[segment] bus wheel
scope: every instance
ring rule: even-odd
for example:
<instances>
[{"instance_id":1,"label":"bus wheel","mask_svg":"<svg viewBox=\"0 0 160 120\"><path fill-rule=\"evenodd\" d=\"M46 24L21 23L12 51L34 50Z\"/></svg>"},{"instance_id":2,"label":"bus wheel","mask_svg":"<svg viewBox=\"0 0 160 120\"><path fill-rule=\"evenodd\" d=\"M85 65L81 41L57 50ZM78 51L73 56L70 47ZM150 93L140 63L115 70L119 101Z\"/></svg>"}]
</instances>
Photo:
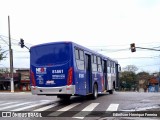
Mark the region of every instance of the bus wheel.
<instances>
[{"instance_id":1,"label":"bus wheel","mask_svg":"<svg viewBox=\"0 0 160 120\"><path fill-rule=\"evenodd\" d=\"M71 96L69 95L58 95L57 97L64 101L69 101Z\"/></svg>"},{"instance_id":2,"label":"bus wheel","mask_svg":"<svg viewBox=\"0 0 160 120\"><path fill-rule=\"evenodd\" d=\"M98 88L96 84L94 84L93 91L92 98L95 99L98 97Z\"/></svg>"},{"instance_id":3,"label":"bus wheel","mask_svg":"<svg viewBox=\"0 0 160 120\"><path fill-rule=\"evenodd\" d=\"M109 90L109 94L113 94L113 90Z\"/></svg>"}]
</instances>

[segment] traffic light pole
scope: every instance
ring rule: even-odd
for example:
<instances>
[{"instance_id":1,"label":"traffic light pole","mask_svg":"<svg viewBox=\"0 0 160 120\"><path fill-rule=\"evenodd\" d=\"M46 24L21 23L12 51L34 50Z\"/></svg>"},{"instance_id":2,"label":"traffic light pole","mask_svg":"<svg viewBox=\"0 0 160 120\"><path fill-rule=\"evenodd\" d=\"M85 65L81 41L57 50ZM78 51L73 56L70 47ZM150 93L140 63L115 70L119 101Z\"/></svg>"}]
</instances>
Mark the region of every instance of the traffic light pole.
<instances>
[{"instance_id":1,"label":"traffic light pole","mask_svg":"<svg viewBox=\"0 0 160 120\"><path fill-rule=\"evenodd\" d=\"M131 52L136 52L136 48L143 49L151 50L156 51L160 51L160 50L155 49L151 48L138 47L135 47L135 43L131 43L130 46Z\"/></svg>"},{"instance_id":2,"label":"traffic light pole","mask_svg":"<svg viewBox=\"0 0 160 120\"><path fill-rule=\"evenodd\" d=\"M134 48L144 49L156 51L160 51L160 50L149 48L137 47Z\"/></svg>"},{"instance_id":3,"label":"traffic light pole","mask_svg":"<svg viewBox=\"0 0 160 120\"><path fill-rule=\"evenodd\" d=\"M30 52L30 49L28 47L24 45L25 49L26 47Z\"/></svg>"}]
</instances>

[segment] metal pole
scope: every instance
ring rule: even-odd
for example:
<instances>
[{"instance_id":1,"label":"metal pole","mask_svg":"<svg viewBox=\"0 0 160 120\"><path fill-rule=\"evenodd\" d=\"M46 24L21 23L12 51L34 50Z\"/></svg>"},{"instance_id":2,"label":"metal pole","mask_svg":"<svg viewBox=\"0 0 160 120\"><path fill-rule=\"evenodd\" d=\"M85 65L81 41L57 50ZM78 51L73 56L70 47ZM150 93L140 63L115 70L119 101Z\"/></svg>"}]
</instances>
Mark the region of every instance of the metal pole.
<instances>
[{"instance_id":1,"label":"metal pole","mask_svg":"<svg viewBox=\"0 0 160 120\"><path fill-rule=\"evenodd\" d=\"M10 29L10 18L8 15L8 26L9 40L9 48L10 62L10 80L11 92L14 92L14 86L13 73L13 52L11 48L11 42Z\"/></svg>"},{"instance_id":2,"label":"metal pole","mask_svg":"<svg viewBox=\"0 0 160 120\"><path fill-rule=\"evenodd\" d=\"M144 49L157 51L160 51L160 50L155 49L151 48L146 48L140 47L136 47L134 48Z\"/></svg>"}]
</instances>

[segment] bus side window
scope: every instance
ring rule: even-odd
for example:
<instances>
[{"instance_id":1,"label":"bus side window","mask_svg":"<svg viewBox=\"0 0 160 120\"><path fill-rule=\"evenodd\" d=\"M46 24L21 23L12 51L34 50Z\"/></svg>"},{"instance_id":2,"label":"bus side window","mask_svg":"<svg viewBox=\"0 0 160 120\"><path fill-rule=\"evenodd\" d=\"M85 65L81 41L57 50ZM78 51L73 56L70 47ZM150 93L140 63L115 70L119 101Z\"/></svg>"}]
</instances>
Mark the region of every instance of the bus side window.
<instances>
[{"instance_id":1,"label":"bus side window","mask_svg":"<svg viewBox=\"0 0 160 120\"><path fill-rule=\"evenodd\" d=\"M112 73L114 73L114 62L112 62Z\"/></svg>"},{"instance_id":2,"label":"bus side window","mask_svg":"<svg viewBox=\"0 0 160 120\"><path fill-rule=\"evenodd\" d=\"M102 58L98 57L98 71L101 72L102 72L102 64L101 59Z\"/></svg>"},{"instance_id":3,"label":"bus side window","mask_svg":"<svg viewBox=\"0 0 160 120\"><path fill-rule=\"evenodd\" d=\"M84 60L84 52L81 50L79 50L80 58L80 60Z\"/></svg>"},{"instance_id":4,"label":"bus side window","mask_svg":"<svg viewBox=\"0 0 160 120\"><path fill-rule=\"evenodd\" d=\"M75 52L76 60L77 68L80 70L85 70L84 61L84 52L81 50L79 50L75 48Z\"/></svg>"},{"instance_id":5,"label":"bus side window","mask_svg":"<svg viewBox=\"0 0 160 120\"><path fill-rule=\"evenodd\" d=\"M104 59L103 61L102 59L102 67L103 73L105 70Z\"/></svg>"},{"instance_id":6,"label":"bus side window","mask_svg":"<svg viewBox=\"0 0 160 120\"><path fill-rule=\"evenodd\" d=\"M107 72L110 73L111 73L110 62L108 59L107 64Z\"/></svg>"},{"instance_id":7,"label":"bus side window","mask_svg":"<svg viewBox=\"0 0 160 120\"><path fill-rule=\"evenodd\" d=\"M92 60L93 58L92 63L92 71L97 71L97 57L94 55L92 55Z\"/></svg>"},{"instance_id":8,"label":"bus side window","mask_svg":"<svg viewBox=\"0 0 160 120\"><path fill-rule=\"evenodd\" d=\"M78 59L81 58L79 56L79 52L76 48L75 50L75 55L77 60Z\"/></svg>"},{"instance_id":9,"label":"bus side window","mask_svg":"<svg viewBox=\"0 0 160 120\"><path fill-rule=\"evenodd\" d=\"M114 73L116 73L116 64L115 62L113 68L114 66Z\"/></svg>"},{"instance_id":10,"label":"bus side window","mask_svg":"<svg viewBox=\"0 0 160 120\"><path fill-rule=\"evenodd\" d=\"M113 73L113 63L114 62L110 61L110 64L111 72L109 73Z\"/></svg>"},{"instance_id":11,"label":"bus side window","mask_svg":"<svg viewBox=\"0 0 160 120\"><path fill-rule=\"evenodd\" d=\"M94 63L94 56L92 54L91 58L91 62Z\"/></svg>"},{"instance_id":12,"label":"bus side window","mask_svg":"<svg viewBox=\"0 0 160 120\"><path fill-rule=\"evenodd\" d=\"M93 62L96 63L97 63L97 57L95 55L94 58Z\"/></svg>"}]
</instances>

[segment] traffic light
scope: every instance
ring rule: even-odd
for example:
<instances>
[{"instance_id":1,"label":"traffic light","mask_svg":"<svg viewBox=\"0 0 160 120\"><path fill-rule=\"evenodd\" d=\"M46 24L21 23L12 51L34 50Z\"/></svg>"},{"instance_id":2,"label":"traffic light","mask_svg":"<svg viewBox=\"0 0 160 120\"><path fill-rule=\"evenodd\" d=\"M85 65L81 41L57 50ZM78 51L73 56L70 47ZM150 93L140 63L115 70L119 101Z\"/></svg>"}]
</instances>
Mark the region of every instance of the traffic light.
<instances>
[{"instance_id":1,"label":"traffic light","mask_svg":"<svg viewBox=\"0 0 160 120\"><path fill-rule=\"evenodd\" d=\"M20 44L22 49L25 45L24 44L24 40L22 39L20 39Z\"/></svg>"},{"instance_id":2,"label":"traffic light","mask_svg":"<svg viewBox=\"0 0 160 120\"><path fill-rule=\"evenodd\" d=\"M131 52L136 52L136 50L135 43L131 43L133 44L130 44Z\"/></svg>"}]
</instances>

